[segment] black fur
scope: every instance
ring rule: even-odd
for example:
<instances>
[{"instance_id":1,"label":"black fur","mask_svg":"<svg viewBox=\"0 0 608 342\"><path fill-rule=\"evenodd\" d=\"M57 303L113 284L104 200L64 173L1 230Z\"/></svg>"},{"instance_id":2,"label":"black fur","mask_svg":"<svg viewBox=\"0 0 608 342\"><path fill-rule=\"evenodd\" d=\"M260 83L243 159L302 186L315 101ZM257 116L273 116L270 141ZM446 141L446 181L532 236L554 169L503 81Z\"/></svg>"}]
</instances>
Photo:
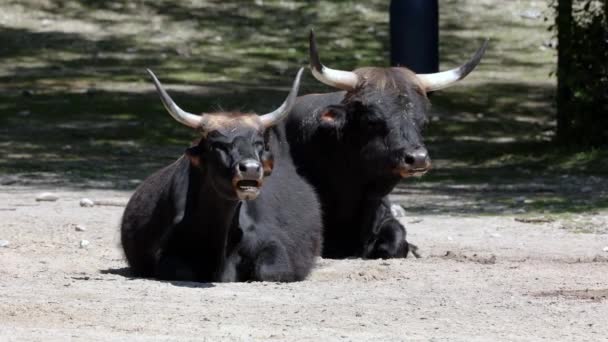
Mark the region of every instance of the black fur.
<instances>
[{"instance_id":1,"label":"black fur","mask_svg":"<svg viewBox=\"0 0 608 342\"><path fill-rule=\"evenodd\" d=\"M332 258L356 257L375 258L407 257L408 247L405 228L391 215L388 195L402 178L393 171L407 152L424 147L421 132L427 121L426 114L429 104L425 94L410 76L411 72L400 68L363 68L355 71L364 81L353 91L306 95L299 98L285 124L293 158L298 170L317 190L323 208L324 240L323 257Z\"/></svg>"},{"instance_id":2,"label":"black fur","mask_svg":"<svg viewBox=\"0 0 608 342\"><path fill-rule=\"evenodd\" d=\"M127 260L135 276L173 280L208 281L295 281L304 279L309 273L321 248L321 216L318 199L312 187L297 174L289 153L289 147L281 127L275 127L266 138L275 159L271 176L265 178L260 194L255 200L241 201L229 194L229 175L216 165L229 159L228 153L213 153L212 135L195 146L175 162L152 175L137 188L124 211L121 230L122 243ZM238 147L230 150L239 157L263 159L265 151L250 152L257 144L250 144L261 137L251 133L237 132Z\"/></svg>"}]
</instances>

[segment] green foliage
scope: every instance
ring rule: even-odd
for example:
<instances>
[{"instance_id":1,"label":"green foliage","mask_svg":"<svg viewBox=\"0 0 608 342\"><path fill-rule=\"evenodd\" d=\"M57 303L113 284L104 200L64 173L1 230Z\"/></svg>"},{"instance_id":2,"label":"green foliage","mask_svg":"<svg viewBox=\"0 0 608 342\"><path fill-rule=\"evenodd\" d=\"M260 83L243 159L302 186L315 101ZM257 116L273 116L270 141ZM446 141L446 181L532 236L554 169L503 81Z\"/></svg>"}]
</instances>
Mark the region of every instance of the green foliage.
<instances>
[{"instance_id":1,"label":"green foliage","mask_svg":"<svg viewBox=\"0 0 608 342\"><path fill-rule=\"evenodd\" d=\"M558 16L556 21L556 25L551 27L558 30L558 47L559 51L558 76L559 87L558 92L558 125L557 140L565 144L574 145L597 146L608 145L608 0L554 0L553 4L556 8Z\"/></svg>"}]
</instances>

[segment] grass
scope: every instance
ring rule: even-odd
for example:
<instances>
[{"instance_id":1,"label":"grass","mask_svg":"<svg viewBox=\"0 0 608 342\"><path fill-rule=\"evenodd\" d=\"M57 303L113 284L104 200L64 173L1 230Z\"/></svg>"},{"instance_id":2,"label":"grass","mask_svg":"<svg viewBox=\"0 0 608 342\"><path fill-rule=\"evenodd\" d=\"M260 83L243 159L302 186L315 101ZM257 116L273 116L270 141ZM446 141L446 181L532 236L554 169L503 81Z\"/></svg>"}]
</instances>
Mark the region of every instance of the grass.
<instances>
[{"instance_id":1,"label":"grass","mask_svg":"<svg viewBox=\"0 0 608 342\"><path fill-rule=\"evenodd\" d=\"M212 111L218 108L269 111L282 101L298 66L307 63L307 32L314 27L324 62L335 68L349 69L370 65L380 66L388 64L388 1L376 0L364 2L348 1L180 1L6 0L0 7L0 176L19 176L21 181L52 182L73 186L94 186L131 189L147 175L176 158L195 134L176 124L166 115L143 69L151 67L181 106L191 111ZM441 61L443 69L455 66L467 59L487 37L491 46L478 69L458 86L432 95L432 120L425 134L436 168L421 180L405 181L399 191L428 191L467 203L455 210L471 213L501 213L520 208L512 199L524 194L534 201L525 207L532 212L607 209L608 152L556 149L550 142L554 125L554 99L555 79L550 76L555 64L555 51L543 45L552 38L543 19L525 19L519 14L531 8L549 17L545 1L523 2L441 0ZM301 93L330 90L306 75ZM526 190L540 183L552 190L549 197ZM409 205L407 210L427 212L434 204ZM454 206L438 205L439 210L452 211ZM592 186L591 194L582 190Z\"/></svg>"}]
</instances>

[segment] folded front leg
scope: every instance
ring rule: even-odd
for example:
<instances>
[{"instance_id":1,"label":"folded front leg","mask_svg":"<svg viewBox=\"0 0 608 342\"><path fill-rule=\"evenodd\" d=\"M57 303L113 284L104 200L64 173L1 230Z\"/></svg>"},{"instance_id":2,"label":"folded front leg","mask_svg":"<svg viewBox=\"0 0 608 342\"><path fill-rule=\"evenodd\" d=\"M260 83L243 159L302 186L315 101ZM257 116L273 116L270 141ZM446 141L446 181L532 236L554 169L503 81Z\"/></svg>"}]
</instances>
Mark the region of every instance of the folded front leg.
<instances>
[{"instance_id":1,"label":"folded front leg","mask_svg":"<svg viewBox=\"0 0 608 342\"><path fill-rule=\"evenodd\" d=\"M260 250L259 249L255 263L255 272L254 276L255 280L263 281L282 282L298 281L296 273L290 262L288 254L284 246L275 241L270 241L264 243Z\"/></svg>"}]
</instances>

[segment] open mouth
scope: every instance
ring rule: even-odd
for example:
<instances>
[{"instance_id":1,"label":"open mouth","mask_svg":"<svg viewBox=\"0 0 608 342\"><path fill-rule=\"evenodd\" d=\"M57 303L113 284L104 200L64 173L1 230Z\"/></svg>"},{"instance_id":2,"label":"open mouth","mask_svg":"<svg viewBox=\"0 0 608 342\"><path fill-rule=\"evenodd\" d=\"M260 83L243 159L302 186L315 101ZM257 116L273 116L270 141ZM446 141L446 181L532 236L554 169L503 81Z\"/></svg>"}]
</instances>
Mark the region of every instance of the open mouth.
<instances>
[{"instance_id":1,"label":"open mouth","mask_svg":"<svg viewBox=\"0 0 608 342\"><path fill-rule=\"evenodd\" d=\"M429 170L429 168L420 168L418 169L401 169L397 172L401 178L416 177L420 177L427 173Z\"/></svg>"},{"instance_id":2,"label":"open mouth","mask_svg":"<svg viewBox=\"0 0 608 342\"><path fill-rule=\"evenodd\" d=\"M250 200L254 199L259 195L261 184L260 180L253 180L243 179L245 180L240 180L235 183L235 186L238 197L243 200Z\"/></svg>"},{"instance_id":3,"label":"open mouth","mask_svg":"<svg viewBox=\"0 0 608 342\"><path fill-rule=\"evenodd\" d=\"M237 189L241 191L258 191L260 186L259 181L257 180L241 180L236 183L236 185Z\"/></svg>"}]
</instances>

